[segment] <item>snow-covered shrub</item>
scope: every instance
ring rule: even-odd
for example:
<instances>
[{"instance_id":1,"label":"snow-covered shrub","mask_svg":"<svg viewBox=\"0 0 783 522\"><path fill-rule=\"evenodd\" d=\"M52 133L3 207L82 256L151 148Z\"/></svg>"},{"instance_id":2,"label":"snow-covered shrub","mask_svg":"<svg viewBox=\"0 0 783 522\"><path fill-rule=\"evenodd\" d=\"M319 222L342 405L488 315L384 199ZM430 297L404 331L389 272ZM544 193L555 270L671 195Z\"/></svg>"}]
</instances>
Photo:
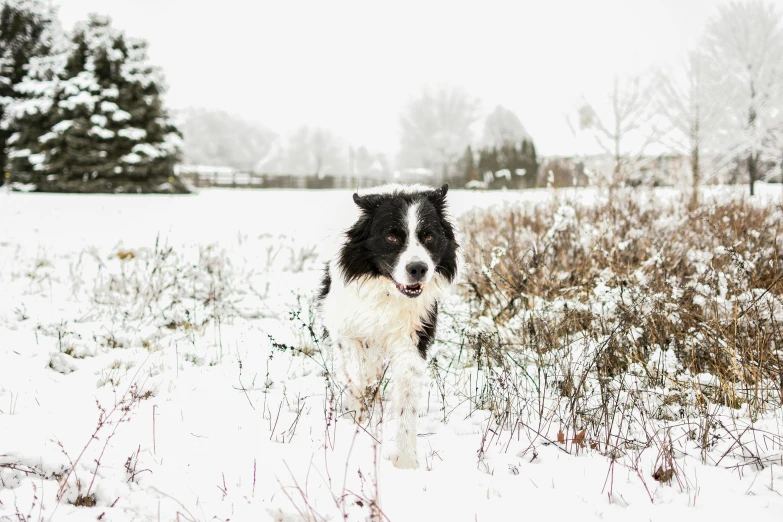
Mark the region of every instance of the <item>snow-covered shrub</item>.
<instances>
[{"instance_id":1,"label":"snow-covered shrub","mask_svg":"<svg viewBox=\"0 0 783 522\"><path fill-rule=\"evenodd\" d=\"M126 337L130 335L153 351L158 340L172 330L180 331L188 338L194 339L204 334L206 328L230 323L234 318L252 318L258 315L258 300L251 287L252 271L244 265L236 265L225 251L213 245L200 247L195 255L187 255L157 242L153 248L142 248L131 250L119 250L107 260L97 260L97 273L91 293L94 306L93 312L119 332L124 332L125 338L106 338L106 345L121 345L135 341Z\"/></svg>"}]
</instances>

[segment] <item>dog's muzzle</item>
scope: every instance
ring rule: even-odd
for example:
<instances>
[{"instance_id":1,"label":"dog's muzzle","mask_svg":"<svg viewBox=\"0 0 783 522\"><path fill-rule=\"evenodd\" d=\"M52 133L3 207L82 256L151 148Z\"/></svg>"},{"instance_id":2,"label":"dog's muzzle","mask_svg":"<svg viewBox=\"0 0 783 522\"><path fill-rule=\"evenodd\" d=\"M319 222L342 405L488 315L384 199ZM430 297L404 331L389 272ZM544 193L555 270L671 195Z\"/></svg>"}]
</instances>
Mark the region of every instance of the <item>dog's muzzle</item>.
<instances>
[{"instance_id":1,"label":"dog's muzzle","mask_svg":"<svg viewBox=\"0 0 783 522\"><path fill-rule=\"evenodd\" d=\"M418 297L422 293L423 289L423 284L419 283L414 284L410 285L406 285L400 284L395 282L395 285L400 292L404 295L410 298Z\"/></svg>"}]
</instances>

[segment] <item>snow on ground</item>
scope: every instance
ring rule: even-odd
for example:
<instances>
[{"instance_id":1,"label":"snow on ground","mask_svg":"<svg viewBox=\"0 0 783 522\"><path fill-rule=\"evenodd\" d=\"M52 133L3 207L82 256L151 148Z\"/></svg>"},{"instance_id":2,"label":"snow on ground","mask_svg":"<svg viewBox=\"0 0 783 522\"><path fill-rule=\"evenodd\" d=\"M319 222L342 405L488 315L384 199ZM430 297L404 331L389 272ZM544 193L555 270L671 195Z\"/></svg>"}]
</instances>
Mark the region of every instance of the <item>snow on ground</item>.
<instances>
[{"instance_id":1,"label":"snow on ground","mask_svg":"<svg viewBox=\"0 0 783 522\"><path fill-rule=\"evenodd\" d=\"M384 458L395 421L391 417L369 432L331 410L320 358L306 329L311 292L316 288L328 237L348 225L355 214L349 191L209 191L190 196L124 196L0 194L0 519L28 520L340 520L366 520L376 497L387 520L513 520L537 517L579 520L708 520L735 518L780 521L783 517L783 462L762 469L704 465L691 456L679 462L687 486L662 484L650 478L656 455L640 455L641 475L594 452L532 439L529 432L493 432L485 413L451 396L448 422L443 423L442 401L433 387L425 394L426 414L419 422L420 470L397 470ZM479 193L451 191L453 214L506 201L534 201L553 196L549 191ZM760 185L764 201L781 202L780 187ZM586 201L605 196L583 189L558 193ZM658 190L654 197L675 197L675 191ZM740 189L715 189L714 198Z\"/></svg>"}]
</instances>

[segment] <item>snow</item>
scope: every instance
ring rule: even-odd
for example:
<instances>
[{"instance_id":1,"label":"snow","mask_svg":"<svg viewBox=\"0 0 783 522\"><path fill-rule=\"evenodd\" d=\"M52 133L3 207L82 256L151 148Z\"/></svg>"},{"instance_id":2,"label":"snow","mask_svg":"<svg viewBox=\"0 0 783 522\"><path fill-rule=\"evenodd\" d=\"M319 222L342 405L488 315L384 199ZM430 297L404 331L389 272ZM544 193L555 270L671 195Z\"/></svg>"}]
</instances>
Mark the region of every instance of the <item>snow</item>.
<instances>
[{"instance_id":1,"label":"snow","mask_svg":"<svg viewBox=\"0 0 783 522\"><path fill-rule=\"evenodd\" d=\"M134 146L132 150L136 153L141 153L149 157L156 157L160 155L159 149L152 145L148 143L141 143Z\"/></svg>"},{"instance_id":2,"label":"snow","mask_svg":"<svg viewBox=\"0 0 783 522\"><path fill-rule=\"evenodd\" d=\"M495 177L500 178L504 178L508 180L512 179L511 178L511 171L508 169L501 169L495 172Z\"/></svg>"},{"instance_id":3,"label":"snow","mask_svg":"<svg viewBox=\"0 0 783 522\"><path fill-rule=\"evenodd\" d=\"M90 116L90 121L93 123L98 126L105 127L108 121L108 120L105 115L98 114L94 114Z\"/></svg>"},{"instance_id":4,"label":"snow","mask_svg":"<svg viewBox=\"0 0 783 522\"><path fill-rule=\"evenodd\" d=\"M8 110L9 114L4 118L6 119L23 116L24 115L31 115L48 111L52 105L52 101L45 98L34 98L17 101L9 106Z\"/></svg>"},{"instance_id":5,"label":"snow","mask_svg":"<svg viewBox=\"0 0 783 522\"><path fill-rule=\"evenodd\" d=\"M19 150L15 150L9 153L9 158L22 157L29 157L30 153L32 152L28 149L23 149Z\"/></svg>"},{"instance_id":6,"label":"snow","mask_svg":"<svg viewBox=\"0 0 783 522\"><path fill-rule=\"evenodd\" d=\"M295 317L308 317L307 298L317 288L328 238L342 230L357 216L349 191L205 191L193 196L121 196L0 193L0 519L31 511L45 520L274 520L303 521L306 503L332 521L342 519L336 504L347 490L370 499L377 478L382 511L392 521L426 520L473 521L544 517L559 520L779 520L783 509L783 462L762 469L701 464L695 454L678 458L686 486L660 484L650 477L656 454L639 453L640 474L591 450L548 443L528 429L494 438L487 411L473 410L451 397L455 410L444 424L435 387L431 388L419 426L420 470L396 470L385 457L394 419L380 427L381 450L374 455L372 438L345 417L330 416L317 361L273 346L269 338L293 346L310 347L308 334L300 329ZM605 196L595 190L488 192L449 191L452 211L457 216L473 208L562 197L588 202ZM345 508L349 520L366 520L369 505L348 493ZM663 348L644 361L670 373L676 369L669 350ZM76 507L77 477L83 491L92 485L96 507ZM760 184L761 201L781 202L781 187ZM100 404L110 424L93 439ZM772 433L766 455L780 454L780 432ZM551 232L555 235L572 216L565 206ZM715 187L714 198L730 197L734 189ZM73 476L66 471L89 442ZM132 400L139 397L127 411L111 409ZM699 381L714 383L710 375L697 375Z\"/></svg>"},{"instance_id":7,"label":"snow","mask_svg":"<svg viewBox=\"0 0 783 522\"><path fill-rule=\"evenodd\" d=\"M100 105L100 110L104 113L111 113L120 110L118 105L116 103L109 101L103 101Z\"/></svg>"},{"instance_id":8,"label":"snow","mask_svg":"<svg viewBox=\"0 0 783 522\"><path fill-rule=\"evenodd\" d=\"M93 134L103 139L109 140L115 136L114 132L103 127L98 125L94 125L90 130L90 134Z\"/></svg>"},{"instance_id":9,"label":"snow","mask_svg":"<svg viewBox=\"0 0 783 522\"><path fill-rule=\"evenodd\" d=\"M58 106L70 110L74 110L77 106L82 105L87 107L91 110L93 110L94 106L100 99L96 96L92 95L88 92L84 91L79 91L75 94L58 102Z\"/></svg>"},{"instance_id":10,"label":"snow","mask_svg":"<svg viewBox=\"0 0 783 522\"><path fill-rule=\"evenodd\" d=\"M116 122L120 122L127 121L131 119L131 114L126 111L118 109L115 109L112 115L112 119Z\"/></svg>"},{"instance_id":11,"label":"snow","mask_svg":"<svg viewBox=\"0 0 783 522\"><path fill-rule=\"evenodd\" d=\"M52 126L52 131L60 134L65 132L73 126L73 120L61 120L56 124Z\"/></svg>"},{"instance_id":12,"label":"snow","mask_svg":"<svg viewBox=\"0 0 783 522\"><path fill-rule=\"evenodd\" d=\"M119 90L115 87L110 87L112 88L104 89L101 94L103 98L111 98L115 99L119 97Z\"/></svg>"},{"instance_id":13,"label":"snow","mask_svg":"<svg viewBox=\"0 0 783 522\"><path fill-rule=\"evenodd\" d=\"M142 157L138 154L134 152L125 155L120 158L120 162L125 163L132 164L136 164L142 162Z\"/></svg>"},{"instance_id":14,"label":"snow","mask_svg":"<svg viewBox=\"0 0 783 522\"><path fill-rule=\"evenodd\" d=\"M49 132L42 135L38 138L39 143L43 144L49 141L58 137L58 134L55 132Z\"/></svg>"},{"instance_id":15,"label":"snow","mask_svg":"<svg viewBox=\"0 0 783 522\"><path fill-rule=\"evenodd\" d=\"M146 131L142 129L130 127L128 128L124 128L118 131L117 135L124 137L133 141L138 141L144 139L147 135Z\"/></svg>"},{"instance_id":16,"label":"snow","mask_svg":"<svg viewBox=\"0 0 783 522\"><path fill-rule=\"evenodd\" d=\"M29 162L36 167L44 163L44 162L46 158L44 154L30 154L28 157Z\"/></svg>"}]
</instances>

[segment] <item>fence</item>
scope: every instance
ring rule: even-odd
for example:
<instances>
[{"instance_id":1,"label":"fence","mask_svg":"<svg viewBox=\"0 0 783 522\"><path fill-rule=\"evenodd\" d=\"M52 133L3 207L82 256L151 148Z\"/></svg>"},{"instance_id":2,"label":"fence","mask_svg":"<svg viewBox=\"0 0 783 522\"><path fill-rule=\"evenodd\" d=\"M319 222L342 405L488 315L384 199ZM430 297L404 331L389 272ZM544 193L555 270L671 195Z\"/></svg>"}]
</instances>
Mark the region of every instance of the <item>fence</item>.
<instances>
[{"instance_id":1,"label":"fence","mask_svg":"<svg viewBox=\"0 0 783 522\"><path fill-rule=\"evenodd\" d=\"M210 187L275 189L353 189L357 187L370 187L380 185L387 181L372 178L337 175L328 175L320 177L316 175L274 175L223 171L207 172L203 171L195 172L180 171L179 177L195 187L202 188Z\"/></svg>"}]
</instances>

